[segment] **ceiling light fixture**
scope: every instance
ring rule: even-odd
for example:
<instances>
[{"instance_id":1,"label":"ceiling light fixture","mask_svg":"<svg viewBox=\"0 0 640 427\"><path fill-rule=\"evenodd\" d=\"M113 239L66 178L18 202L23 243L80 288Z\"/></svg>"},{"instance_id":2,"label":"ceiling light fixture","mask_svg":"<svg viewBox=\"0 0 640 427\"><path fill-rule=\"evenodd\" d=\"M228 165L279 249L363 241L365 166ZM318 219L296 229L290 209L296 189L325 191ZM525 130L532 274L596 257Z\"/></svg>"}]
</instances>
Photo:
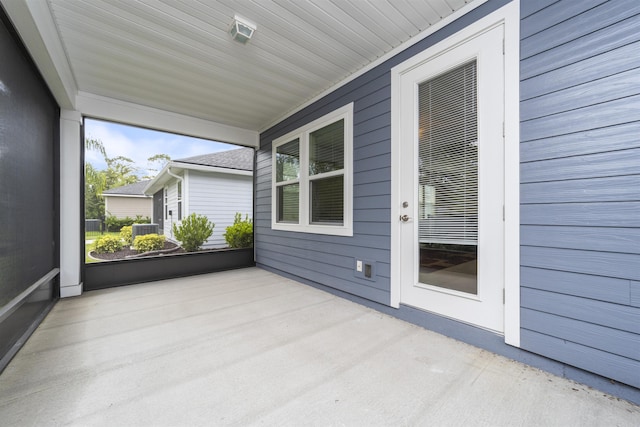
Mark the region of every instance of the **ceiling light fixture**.
<instances>
[{"instance_id":1,"label":"ceiling light fixture","mask_svg":"<svg viewBox=\"0 0 640 427\"><path fill-rule=\"evenodd\" d=\"M256 29L256 25L250 22L245 19L235 15L229 31L233 39L245 45L251 38Z\"/></svg>"}]
</instances>

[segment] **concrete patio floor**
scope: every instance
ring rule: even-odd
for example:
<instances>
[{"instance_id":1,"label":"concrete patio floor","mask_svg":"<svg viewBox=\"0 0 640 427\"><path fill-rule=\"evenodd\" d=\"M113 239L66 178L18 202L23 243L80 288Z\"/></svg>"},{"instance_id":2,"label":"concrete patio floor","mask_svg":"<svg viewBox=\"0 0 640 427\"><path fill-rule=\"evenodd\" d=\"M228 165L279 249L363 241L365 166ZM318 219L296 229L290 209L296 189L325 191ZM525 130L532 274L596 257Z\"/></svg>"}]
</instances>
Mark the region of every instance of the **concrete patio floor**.
<instances>
[{"instance_id":1,"label":"concrete patio floor","mask_svg":"<svg viewBox=\"0 0 640 427\"><path fill-rule=\"evenodd\" d=\"M126 426L246 425L449 426L640 426L640 408L630 403L440 335L257 268L252 268L85 293L82 297L60 301L0 377L0 424L4 426L93 425Z\"/></svg>"}]
</instances>

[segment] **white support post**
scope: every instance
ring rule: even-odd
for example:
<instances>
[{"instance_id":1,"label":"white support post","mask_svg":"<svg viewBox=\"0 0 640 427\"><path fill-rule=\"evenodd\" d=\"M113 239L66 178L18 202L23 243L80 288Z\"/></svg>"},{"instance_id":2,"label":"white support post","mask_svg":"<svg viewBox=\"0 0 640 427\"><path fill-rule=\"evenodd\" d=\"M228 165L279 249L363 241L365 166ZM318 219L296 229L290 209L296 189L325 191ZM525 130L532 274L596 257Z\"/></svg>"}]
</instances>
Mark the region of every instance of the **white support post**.
<instances>
[{"instance_id":1,"label":"white support post","mask_svg":"<svg viewBox=\"0 0 640 427\"><path fill-rule=\"evenodd\" d=\"M82 294L81 271L81 238L80 234L82 218L80 200L81 202L82 154L81 127L82 117L79 111L61 110L60 125L60 271L60 294L61 298L76 296Z\"/></svg>"}]
</instances>

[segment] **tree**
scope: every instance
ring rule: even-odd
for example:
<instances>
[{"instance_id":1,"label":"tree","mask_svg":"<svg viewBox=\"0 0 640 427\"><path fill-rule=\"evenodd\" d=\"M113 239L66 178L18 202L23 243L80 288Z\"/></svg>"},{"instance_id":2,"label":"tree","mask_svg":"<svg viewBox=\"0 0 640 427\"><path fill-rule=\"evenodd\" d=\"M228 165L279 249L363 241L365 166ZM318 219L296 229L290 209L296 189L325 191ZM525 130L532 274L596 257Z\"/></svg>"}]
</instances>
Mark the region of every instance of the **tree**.
<instances>
[{"instance_id":1,"label":"tree","mask_svg":"<svg viewBox=\"0 0 640 427\"><path fill-rule=\"evenodd\" d=\"M156 176L158 172L160 172L167 163L171 161L171 159L169 155L162 153L149 157L147 160L148 163L147 166L148 175L144 176L143 179L152 179Z\"/></svg>"},{"instance_id":2,"label":"tree","mask_svg":"<svg viewBox=\"0 0 640 427\"><path fill-rule=\"evenodd\" d=\"M106 151L104 145L100 140L92 138L85 138L85 150L93 150L98 151L106 160L107 156Z\"/></svg>"},{"instance_id":3,"label":"tree","mask_svg":"<svg viewBox=\"0 0 640 427\"><path fill-rule=\"evenodd\" d=\"M101 194L106 188L106 182L104 174L89 163L85 163L85 219L99 219L104 217L104 200ZM85 138L85 150L89 150L98 151L106 161L107 157L104 145L100 140L92 138Z\"/></svg>"},{"instance_id":4,"label":"tree","mask_svg":"<svg viewBox=\"0 0 640 427\"><path fill-rule=\"evenodd\" d=\"M99 170L89 163L85 163L85 218L90 219L99 219L105 216L104 200L102 193L106 190L138 182L139 178L137 174L138 169L130 158L119 156L108 158L103 142L97 139L85 138L85 150L91 150L98 151L103 157L108 167L104 170Z\"/></svg>"},{"instance_id":5,"label":"tree","mask_svg":"<svg viewBox=\"0 0 640 427\"><path fill-rule=\"evenodd\" d=\"M105 174L105 183L106 181L105 189L110 189L132 184L139 181L137 174L138 169L133 161L129 158L122 156L117 156L113 158L106 158L107 168L103 173Z\"/></svg>"},{"instance_id":6,"label":"tree","mask_svg":"<svg viewBox=\"0 0 640 427\"><path fill-rule=\"evenodd\" d=\"M104 174L100 171L96 170L90 163L85 163L85 219L100 219L104 217L104 200L101 194L105 189L105 185L106 183Z\"/></svg>"}]
</instances>

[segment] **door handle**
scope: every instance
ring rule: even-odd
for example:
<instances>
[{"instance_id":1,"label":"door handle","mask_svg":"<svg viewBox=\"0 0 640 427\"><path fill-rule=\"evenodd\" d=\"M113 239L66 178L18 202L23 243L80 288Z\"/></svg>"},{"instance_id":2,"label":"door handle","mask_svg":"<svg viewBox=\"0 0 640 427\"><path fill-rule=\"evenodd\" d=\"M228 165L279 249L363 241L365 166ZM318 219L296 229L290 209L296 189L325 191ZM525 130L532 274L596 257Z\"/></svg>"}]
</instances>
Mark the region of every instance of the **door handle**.
<instances>
[{"instance_id":1,"label":"door handle","mask_svg":"<svg viewBox=\"0 0 640 427\"><path fill-rule=\"evenodd\" d=\"M408 222L411 218L407 215L405 214L400 216L400 220L403 222Z\"/></svg>"}]
</instances>

